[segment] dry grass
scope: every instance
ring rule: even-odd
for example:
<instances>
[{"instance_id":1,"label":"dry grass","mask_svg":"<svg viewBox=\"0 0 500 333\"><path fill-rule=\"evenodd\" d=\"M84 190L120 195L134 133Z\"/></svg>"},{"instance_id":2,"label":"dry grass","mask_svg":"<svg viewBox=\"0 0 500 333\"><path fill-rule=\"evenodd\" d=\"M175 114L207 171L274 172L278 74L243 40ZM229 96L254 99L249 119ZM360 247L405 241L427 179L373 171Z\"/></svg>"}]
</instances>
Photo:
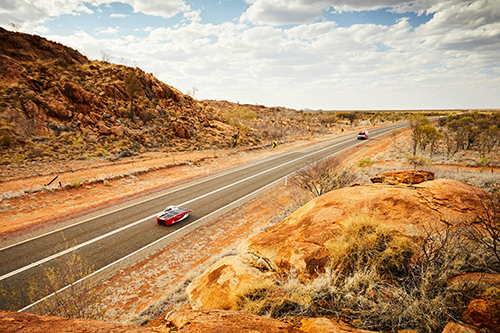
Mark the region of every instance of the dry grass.
<instances>
[{"instance_id":1,"label":"dry grass","mask_svg":"<svg viewBox=\"0 0 500 333\"><path fill-rule=\"evenodd\" d=\"M388 227L374 221L367 217L361 216L356 216L351 218L344 223L341 235L336 239L330 241L326 245L330 253L330 262L332 270L336 270L342 274L347 275L352 274L353 272L362 270L368 267L383 278L394 279L402 276L408 264L410 257L417 251L417 246L411 239L397 234Z\"/></svg>"},{"instance_id":2,"label":"dry grass","mask_svg":"<svg viewBox=\"0 0 500 333\"><path fill-rule=\"evenodd\" d=\"M447 279L465 272L488 272L495 258L487 252L486 248L470 241L460 230L447 230L440 232L431 229L421 241L417 242L396 234L391 230L372 221L367 217L353 217L344 227L340 236L329 244L331 255L331 264L324 274L307 283L301 283L293 273L281 281L252 286L243 294L239 295L239 309L257 314L278 318L302 316L324 316L351 322L358 328L380 331L394 331L404 329L415 329L421 332L440 332L449 320L459 320L468 300L480 293L496 294L497 290L490 291L480 290L477 285L468 284L452 287L446 287Z\"/></svg>"}]
</instances>

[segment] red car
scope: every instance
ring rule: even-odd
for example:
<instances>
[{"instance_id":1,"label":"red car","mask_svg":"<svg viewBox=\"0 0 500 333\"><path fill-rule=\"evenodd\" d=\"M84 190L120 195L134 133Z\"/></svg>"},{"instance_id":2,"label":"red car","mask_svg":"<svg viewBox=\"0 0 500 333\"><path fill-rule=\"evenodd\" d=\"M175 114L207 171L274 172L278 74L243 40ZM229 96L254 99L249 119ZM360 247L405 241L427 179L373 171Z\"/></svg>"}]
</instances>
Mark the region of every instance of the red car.
<instances>
[{"instance_id":1,"label":"red car","mask_svg":"<svg viewBox=\"0 0 500 333\"><path fill-rule=\"evenodd\" d=\"M358 134L357 138L359 139L357 140L361 140L368 139L368 131L360 131Z\"/></svg>"},{"instance_id":2,"label":"red car","mask_svg":"<svg viewBox=\"0 0 500 333\"><path fill-rule=\"evenodd\" d=\"M178 222L188 217L188 216L191 211L189 210L174 206L168 206L164 211L159 214L158 214L156 219L158 224L163 224L163 223L168 226Z\"/></svg>"}]
</instances>

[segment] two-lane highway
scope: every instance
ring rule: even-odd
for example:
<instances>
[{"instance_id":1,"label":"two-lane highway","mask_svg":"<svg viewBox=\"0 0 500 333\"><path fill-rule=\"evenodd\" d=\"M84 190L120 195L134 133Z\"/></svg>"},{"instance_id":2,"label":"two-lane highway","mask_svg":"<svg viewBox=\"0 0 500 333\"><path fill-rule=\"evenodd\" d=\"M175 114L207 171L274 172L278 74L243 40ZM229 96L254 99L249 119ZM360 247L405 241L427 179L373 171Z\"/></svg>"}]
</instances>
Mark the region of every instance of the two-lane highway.
<instances>
[{"instance_id":1,"label":"two-lane highway","mask_svg":"<svg viewBox=\"0 0 500 333\"><path fill-rule=\"evenodd\" d=\"M147 248L151 251L152 245L164 246L179 236L208 221L208 217L226 208L240 204L249 194L257 192L315 161L341 152L356 145L361 145L365 141L358 141L354 135L348 135L307 147L295 152L284 154L255 163L251 166L217 176L191 182L179 189L164 193L160 193L147 200L81 220L62 229L53 231L7 246L0 245L0 286L10 294L14 290L24 290L17 299L22 308L30 304L28 292L30 278L41 279L46 268L53 267L58 263L57 257L63 257L75 251L93 265L94 270L100 271L112 267L114 263L125 263L124 258L131 258L132 254L138 256L148 255ZM154 217L167 206L172 204L191 209L192 213L186 220L169 227L157 225ZM390 132L394 129L406 126L406 123L370 130L370 139ZM7 310L13 304L3 298L0 309Z\"/></svg>"}]
</instances>

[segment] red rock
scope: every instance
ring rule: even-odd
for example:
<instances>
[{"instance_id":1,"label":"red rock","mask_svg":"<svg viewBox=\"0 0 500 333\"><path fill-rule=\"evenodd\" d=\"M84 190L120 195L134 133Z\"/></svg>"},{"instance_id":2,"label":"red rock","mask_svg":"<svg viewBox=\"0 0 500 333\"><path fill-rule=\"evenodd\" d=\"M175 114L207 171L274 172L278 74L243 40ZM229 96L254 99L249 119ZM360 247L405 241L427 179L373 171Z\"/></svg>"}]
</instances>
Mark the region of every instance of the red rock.
<instances>
[{"instance_id":1,"label":"red rock","mask_svg":"<svg viewBox=\"0 0 500 333\"><path fill-rule=\"evenodd\" d=\"M3 333L15 333L19 332L28 333L85 333L89 332L96 333L152 333L158 331L153 329L142 327L138 325L125 325L117 324L101 321L85 319L69 319L51 316L43 316L34 314L19 312L9 312L0 310L0 331Z\"/></svg>"},{"instance_id":2,"label":"red rock","mask_svg":"<svg viewBox=\"0 0 500 333\"><path fill-rule=\"evenodd\" d=\"M191 137L189 129L186 126L179 123L174 123L173 126L176 133L179 138L188 139L192 138Z\"/></svg>"},{"instance_id":3,"label":"red rock","mask_svg":"<svg viewBox=\"0 0 500 333\"><path fill-rule=\"evenodd\" d=\"M217 310L207 311L186 310L172 313L165 322L166 328L171 328L170 332L189 333L230 333L235 332L284 333L301 333L301 331L292 327L292 326L274 319L259 316L243 312ZM164 329L163 325L157 328Z\"/></svg>"},{"instance_id":4,"label":"red rock","mask_svg":"<svg viewBox=\"0 0 500 333\"><path fill-rule=\"evenodd\" d=\"M16 108L10 107L6 107L0 114L0 120L9 123L13 124L15 129L16 133L26 135L28 134L29 121L25 114L22 110Z\"/></svg>"},{"instance_id":5,"label":"red rock","mask_svg":"<svg viewBox=\"0 0 500 333\"><path fill-rule=\"evenodd\" d=\"M18 81L22 77L22 73L25 72L24 67L20 65L17 61L10 57L2 54L0 54L0 77L2 78L2 82L9 83L13 83Z\"/></svg>"},{"instance_id":6,"label":"red rock","mask_svg":"<svg viewBox=\"0 0 500 333\"><path fill-rule=\"evenodd\" d=\"M477 333L481 332L479 330L472 326L456 323L453 322L449 322L445 327L442 332L443 333Z\"/></svg>"},{"instance_id":7,"label":"red rock","mask_svg":"<svg viewBox=\"0 0 500 333\"><path fill-rule=\"evenodd\" d=\"M188 287L186 292L194 309L200 310L223 309L237 309L237 295L239 291L247 289L248 285L254 285L258 282L261 283L265 280L273 281L279 276L274 272L264 272L257 268L258 265L251 256L230 256L222 259L212 266L203 274L195 279Z\"/></svg>"},{"instance_id":8,"label":"red rock","mask_svg":"<svg viewBox=\"0 0 500 333\"><path fill-rule=\"evenodd\" d=\"M31 117L36 117L40 116L40 110L36 104L33 101L29 100L23 105L23 107L27 114L28 115Z\"/></svg>"},{"instance_id":9,"label":"red rock","mask_svg":"<svg viewBox=\"0 0 500 333\"><path fill-rule=\"evenodd\" d=\"M112 134L112 130L107 126L105 125L101 127L100 126L98 133L99 131L99 134L103 135L107 135Z\"/></svg>"},{"instance_id":10,"label":"red rock","mask_svg":"<svg viewBox=\"0 0 500 333\"><path fill-rule=\"evenodd\" d=\"M120 125L121 126L116 126L111 129L111 130L113 134L120 137L123 136L124 132L125 132L125 128L124 127Z\"/></svg>"},{"instance_id":11,"label":"red rock","mask_svg":"<svg viewBox=\"0 0 500 333\"><path fill-rule=\"evenodd\" d=\"M500 287L500 274L484 273L466 273L464 274L458 275L452 278L447 281L447 287L456 287L460 288L464 283L469 283L475 286L481 286L485 288L491 286L495 286Z\"/></svg>"},{"instance_id":12,"label":"red rock","mask_svg":"<svg viewBox=\"0 0 500 333\"><path fill-rule=\"evenodd\" d=\"M66 120L70 118L72 114L65 106L62 102L56 100L52 100L48 102L48 106L49 114L54 116L62 120Z\"/></svg>"},{"instance_id":13,"label":"red rock","mask_svg":"<svg viewBox=\"0 0 500 333\"><path fill-rule=\"evenodd\" d=\"M63 89L66 96L76 103L80 103L81 104L85 103L89 104L90 103L86 101L84 96L88 95L88 93L84 91L84 89L80 86L75 83L71 82L66 82Z\"/></svg>"},{"instance_id":14,"label":"red rock","mask_svg":"<svg viewBox=\"0 0 500 333\"><path fill-rule=\"evenodd\" d=\"M495 332L500 332L500 301L497 299L491 299L480 299L472 300L469 304L467 308L463 317L466 322L475 326L479 328L487 328L492 330Z\"/></svg>"}]
</instances>

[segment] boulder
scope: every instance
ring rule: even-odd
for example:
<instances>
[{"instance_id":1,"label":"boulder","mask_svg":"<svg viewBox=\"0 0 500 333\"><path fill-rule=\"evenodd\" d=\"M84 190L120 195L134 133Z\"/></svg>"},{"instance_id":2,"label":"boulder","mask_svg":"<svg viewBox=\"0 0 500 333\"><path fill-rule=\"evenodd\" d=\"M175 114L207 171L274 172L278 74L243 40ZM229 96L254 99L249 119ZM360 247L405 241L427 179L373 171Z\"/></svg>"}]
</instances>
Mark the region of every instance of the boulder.
<instances>
[{"instance_id":1,"label":"boulder","mask_svg":"<svg viewBox=\"0 0 500 333\"><path fill-rule=\"evenodd\" d=\"M266 271L267 267L261 266L253 256L243 256L232 256L223 258L213 265L203 274L193 280L187 288L186 292L194 309L200 310L223 309L237 309L237 296L239 292L258 282L266 280L274 281L279 276L274 272Z\"/></svg>"},{"instance_id":2,"label":"boulder","mask_svg":"<svg viewBox=\"0 0 500 333\"><path fill-rule=\"evenodd\" d=\"M117 126L114 126L111 130L111 132L115 135L120 137L123 136L124 132L125 132L125 128L121 125Z\"/></svg>"},{"instance_id":3,"label":"boulder","mask_svg":"<svg viewBox=\"0 0 500 333\"><path fill-rule=\"evenodd\" d=\"M112 134L112 131L108 126L104 125L103 126L99 128L98 133L102 135L108 135Z\"/></svg>"},{"instance_id":4,"label":"boulder","mask_svg":"<svg viewBox=\"0 0 500 333\"><path fill-rule=\"evenodd\" d=\"M471 301L468 306L464 313L463 318L465 322L474 326L478 328L486 328L494 332L500 333L500 299L486 298L484 299L476 299Z\"/></svg>"},{"instance_id":5,"label":"boulder","mask_svg":"<svg viewBox=\"0 0 500 333\"><path fill-rule=\"evenodd\" d=\"M484 273L466 273L455 276L447 281L447 287L449 287L457 289L461 289L464 284L470 284L476 286L477 288L484 289L495 286L500 288L500 274Z\"/></svg>"},{"instance_id":6,"label":"boulder","mask_svg":"<svg viewBox=\"0 0 500 333\"><path fill-rule=\"evenodd\" d=\"M294 328L290 325L274 319L259 316L243 312L218 310L207 311L195 310L183 310L185 311L173 312L166 320L165 325L157 328L162 329L167 328L166 332L193 333L197 333L201 332L206 333L259 332L260 333L301 333L301 331Z\"/></svg>"},{"instance_id":7,"label":"boulder","mask_svg":"<svg viewBox=\"0 0 500 333\"><path fill-rule=\"evenodd\" d=\"M173 123L173 127L176 133L179 138L188 139L192 138L191 137L189 129L184 125L180 123Z\"/></svg>"},{"instance_id":8,"label":"boulder","mask_svg":"<svg viewBox=\"0 0 500 333\"><path fill-rule=\"evenodd\" d=\"M22 74L26 72L25 68L12 58L4 54L0 54L0 76L3 82L8 84L17 82L22 76Z\"/></svg>"},{"instance_id":9,"label":"boulder","mask_svg":"<svg viewBox=\"0 0 500 333\"><path fill-rule=\"evenodd\" d=\"M67 109L65 105L61 102L57 100L50 100L47 105L49 112L49 114L62 120L66 120L70 118L72 114L70 110Z\"/></svg>"},{"instance_id":10,"label":"boulder","mask_svg":"<svg viewBox=\"0 0 500 333\"><path fill-rule=\"evenodd\" d=\"M65 95L74 102L81 104L90 104L92 100L91 95L87 92L79 85L75 83L71 82L66 82L64 85L63 90Z\"/></svg>"},{"instance_id":11,"label":"boulder","mask_svg":"<svg viewBox=\"0 0 500 333\"><path fill-rule=\"evenodd\" d=\"M33 101L29 100L23 105L23 107L27 115L32 118L39 117L41 114L39 107Z\"/></svg>"},{"instance_id":12,"label":"boulder","mask_svg":"<svg viewBox=\"0 0 500 333\"><path fill-rule=\"evenodd\" d=\"M429 171L417 170L403 170L399 171L393 171L376 174L376 177L371 178L372 183L379 183L392 185L405 184L419 184L425 181L432 180L434 179L434 173Z\"/></svg>"},{"instance_id":13,"label":"boulder","mask_svg":"<svg viewBox=\"0 0 500 333\"><path fill-rule=\"evenodd\" d=\"M25 113L20 109L12 107L8 107L3 110L0 114L0 120L13 125L16 133L26 135L28 134L30 122Z\"/></svg>"},{"instance_id":14,"label":"boulder","mask_svg":"<svg viewBox=\"0 0 500 333\"><path fill-rule=\"evenodd\" d=\"M345 188L327 193L312 200L281 222L255 235L238 246L236 258L228 257L217 263L206 272L192 282L188 289L190 302L198 309L212 309L219 303L227 307L228 300L233 299L238 292L248 287L260 273L252 274L252 278L244 279L230 280L254 268L252 263L239 258L251 256L267 263L269 269L286 277L293 270L302 280L315 278L317 274L323 272L329 260L329 255L325 244L334 240L341 231L344 222L356 216L367 215L376 222L381 223L408 237L421 237L429 227L441 229L464 222L477 221L477 216L483 214L481 203L488 194L484 191L457 181L439 179L410 186L391 186L367 185ZM239 265L227 265L230 261ZM213 273L218 271L216 280ZM219 281L219 275L225 278Z\"/></svg>"}]
</instances>

